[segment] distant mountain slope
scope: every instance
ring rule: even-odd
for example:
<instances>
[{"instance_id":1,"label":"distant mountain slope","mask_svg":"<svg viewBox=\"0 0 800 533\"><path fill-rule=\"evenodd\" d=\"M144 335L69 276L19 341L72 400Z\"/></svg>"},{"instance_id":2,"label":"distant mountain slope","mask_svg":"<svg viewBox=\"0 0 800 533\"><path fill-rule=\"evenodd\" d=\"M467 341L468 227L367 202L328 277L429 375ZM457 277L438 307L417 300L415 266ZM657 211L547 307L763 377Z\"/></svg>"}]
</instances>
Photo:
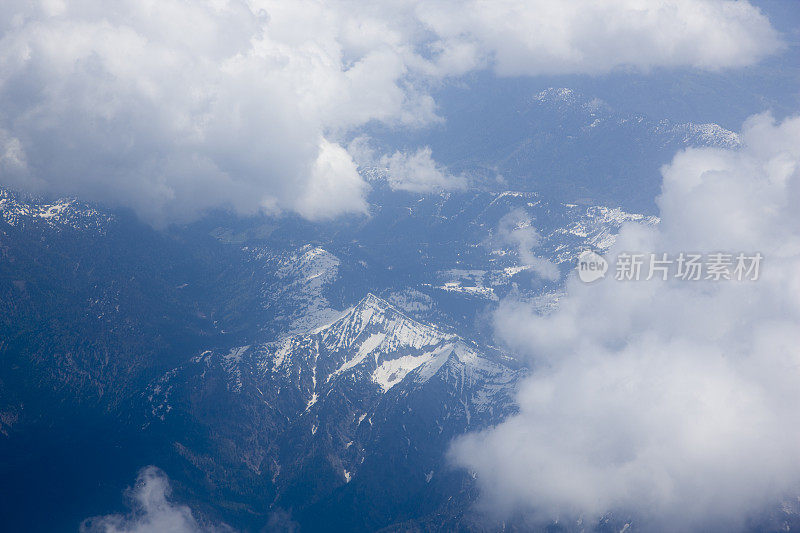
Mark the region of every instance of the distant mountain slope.
<instances>
[{"instance_id":1,"label":"distant mountain slope","mask_svg":"<svg viewBox=\"0 0 800 533\"><path fill-rule=\"evenodd\" d=\"M655 197L659 194L661 182L660 167L670 161L676 152L689 146L736 147L739 143L738 134L713 123L681 122L617 109L588 93L567 87L537 87L532 83L509 83L487 87L481 99L475 99L471 92L454 87L448 89L444 112L448 119L439 127L416 132L398 132L377 127L370 132L377 149L391 152L394 146L430 146L436 161L447 167L455 175L463 175L470 179L472 186L495 192L510 190L539 193L552 202L579 203L622 208L627 211L652 215L656 213Z\"/></svg>"}]
</instances>

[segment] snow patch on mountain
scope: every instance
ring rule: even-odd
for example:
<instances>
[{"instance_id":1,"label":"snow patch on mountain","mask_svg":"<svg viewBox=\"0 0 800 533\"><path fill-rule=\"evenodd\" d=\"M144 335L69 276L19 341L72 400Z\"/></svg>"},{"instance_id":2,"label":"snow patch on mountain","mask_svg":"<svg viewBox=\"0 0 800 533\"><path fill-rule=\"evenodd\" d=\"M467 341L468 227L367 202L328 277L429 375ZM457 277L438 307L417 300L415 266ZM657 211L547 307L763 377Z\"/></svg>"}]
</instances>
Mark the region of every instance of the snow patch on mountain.
<instances>
[{"instance_id":1,"label":"snow patch on mountain","mask_svg":"<svg viewBox=\"0 0 800 533\"><path fill-rule=\"evenodd\" d=\"M231 379L228 385L229 389L237 392L241 392L242 386L242 377L240 364L243 356L251 346L247 345L246 346L236 347L230 350L227 354L223 356L222 363L223 368L227 371Z\"/></svg>"},{"instance_id":2,"label":"snow patch on mountain","mask_svg":"<svg viewBox=\"0 0 800 533\"><path fill-rule=\"evenodd\" d=\"M656 225L660 221L658 217L634 213L628 213L619 208L612 208L601 206L593 206L585 208L574 206L568 209L574 220L563 228L559 228L554 232L556 236L568 234L582 239L584 245L588 245L602 251L608 250L614 243L619 230L624 223L629 222L641 223L649 226ZM558 255L557 262L573 261L580 249L572 248Z\"/></svg>"},{"instance_id":3,"label":"snow patch on mountain","mask_svg":"<svg viewBox=\"0 0 800 533\"><path fill-rule=\"evenodd\" d=\"M372 381L380 386L384 393L400 382L411 372L424 365L428 365L429 369L434 370L425 374L421 381L425 381L434 375L436 370L441 366L441 362L435 369L433 363L441 361L442 356L446 356L452 352L453 346L448 344L430 352L427 352L417 356L411 355L402 356L395 359L385 361L373 371L371 377Z\"/></svg>"},{"instance_id":4,"label":"snow patch on mountain","mask_svg":"<svg viewBox=\"0 0 800 533\"><path fill-rule=\"evenodd\" d=\"M376 333L367 338L367 340L362 343L354 357L344 362L335 372L328 376L328 381L335 376L353 368L362 362L367 356L378 348L385 339L386 335L383 333Z\"/></svg>"},{"instance_id":5,"label":"snow patch on mountain","mask_svg":"<svg viewBox=\"0 0 800 533\"><path fill-rule=\"evenodd\" d=\"M562 113L567 112L577 115L586 125L581 129L585 133L597 128L605 123L623 127L635 125L644 127L652 134L658 135L665 140L674 140L688 146L711 146L730 149L739 147L741 143L739 135L715 123L676 122L666 119L655 122L642 115L636 114L625 115L614 112L608 104L597 98L588 98L569 88L551 88L538 92L530 101L536 105L554 109Z\"/></svg>"},{"instance_id":6,"label":"snow patch on mountain","mask_svg":"<svg viewBox=\"0 0 800 533\"><path fill-rule=\"evenodd\" d=\"M369 336L363 336L366 331L376 331L386 334L380 345L382 351L389 352L404 348L417 350L453 337L433 326L419 323L393 307L387 302L370 293L359 304L352 308L341 318L322 331L322 343L330 350L350 350L357 342L360 346Z\"/></svg>"},{"instance_id":7,"label":"snow patch on mountain","mask_svg":"<svg viewBox=\"0 0 800 533\"><path fill-rule=\"evenodd\" d=\"M273 275L264 285L261 292L264 307L277 313L273 319L274 325L281 325L280 330L283 335L302 333L333 321L341 315L341 311L334 309L324 294L325 288L337 279L340 265L340 259L323 248L308 244L297 249L278 253L267 248L245 247L245 251L250 252L252 259L255 263L262 263Z\"/></svg>"},{"instance_id":8,"label":"snow patch on mountain","mask_svg":"<svg viewBox=\"0 0 800 533\"><path fill-rule=\"evenodd\" d=\"M52 228L58 229L67 227L78 230L105 233L108 224L114 221L114 216L104 213L86 204L73 199L60 199L53 202L47 202L15 193L0 187L0 218L10 225L17 226L29 223L43 223Z\"/></svg>"},{"instance_id":9,"label":"snow patch on mountain","mask_svg":"<svg viewBox=\"0 0 800 533\"><path fill-rule=\"evenodd\" d=\"M286 338L279 342L266 344L254 352L262 371L292 378L309 374L307 410L314 406L339 379L369 380L378 392L386 393L407 378L416 383L425 383L447 365L459 367L459 380L467 377L472 385L477 383L481 374L501 375L508 369L483 357L458 336L412 319L373 294L369 294L330 325ZM318 372L327 373L327 377L317 379Z\"/></svg>"},{"instance_id":10,"label":"snow patch on mountain","mask_svg":"<svg viewBox=\"0 0 800 533\"><path fill-rule=\"evenodd\" d=\"M691 122L675 124L667 120L661 120L657 125L652 128L655 133L665 133L670 134L686 145L699 146L712 146L731 149L738 148L741 144L740 136L736 133L726 129L715 123L697 123Z\"/></svg>"},{"instance_id":11,"label":"snow patch on mountain","mask_svg":"<svg viewBox=\"0 0 800 533\"><path fill-rule=\"evenodd\" d=\"M540 103L575 105L578 101L578 96L576 92L569 88L555 88L551 87L541 91L532 97L532 101Z\"/></svg>"}]
</instances>

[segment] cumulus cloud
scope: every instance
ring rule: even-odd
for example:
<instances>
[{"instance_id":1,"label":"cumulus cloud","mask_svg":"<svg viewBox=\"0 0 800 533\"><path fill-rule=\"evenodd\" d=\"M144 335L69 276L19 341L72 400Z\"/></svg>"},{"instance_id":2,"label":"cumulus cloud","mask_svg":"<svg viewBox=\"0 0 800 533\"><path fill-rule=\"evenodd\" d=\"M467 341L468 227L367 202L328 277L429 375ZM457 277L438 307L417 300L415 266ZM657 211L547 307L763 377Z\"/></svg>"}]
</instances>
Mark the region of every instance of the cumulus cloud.
<instances>
[{"instance_id":1,"label":"cumulus cloud","mask_svg":"<svg viewBox=\"0 0 800 533\"><path fill-rule=\"evenodd\" d=\"M189 507L173 503L167 500L171 493L168 477L156 467L150 466L140 472L135 487L128 490L128 496L131 502L132 512L127 515L109 515L87 519L81 526L80 531L86 533L207 533L232 530L204 526L196 519Z\"/></svg>"},{"instance_id":2,"label":"cumulus cloud","mask_svg":"<svg viewBox=\"0 0 800 533\"><path fill-rule=\"evenodd\" d=\"M111 7L105 2L86 0L78 2L9 2L0 7L0 110L0 156L6 185L128 204L149 219L170 221L192 218L208 207L223 206L242 212L294 210L312 219L365 210L364 185L348 153L335 142L340 133L374 119L403 126L423 123L434 117L432 100L406 80L408 43L366 16L361 33L337 6L306 2L188 2L170 0L156 2L122 1Z\"/></svg>"},{"instance_id":3,"label":"cumulus cloud","mask_svg":"<svg viewBox=\"0 0 800 533\"><path fill-rule=\"evenodd\" d=\"M389 183L394 189L405 190L413 192L424 192L440 190L465 189L467 185L466 179L461 176L453 176L445 169L436 163L432 158L432 150L428 147L423 147L412 153L396 152L390 156L385 154L380 160L380 165L387 169Z\"/></svg>"},{"instance_id":4,"label":"cumulus cloud","mask_svg":"<svg viewBox=\"0 0 800 533\"><path fill-rule=\"evenodd\" d=\"M453 0L426 4L420 8L420 17L438 35L440 48L458 50L470 46L500 73L505 75L588 73L603 73L619 67L646 69L658 66L690 66L712 70L751 64L780 47L779 40L768 19L749 3L712 0L579 0L568 2L541 0L522 2L511 0L490 1L476 0L465 2Z\"/></svg>"},{"instance_id":5,"label":"cumulus cloud","mask_svg":"<svg viewBox=\"0 0 800 533\"><path fill-rule=\"evenodd\" d=\"M497 336L533 362L534 372L522 385L518 398L520 413L492 429L468 436L454 444L453 459L476 472L486 505L503 513L526 509L544 520L580 516L596 518L607 511L622 510L633 514L651 530L735 530L766 507L800 492L800 292L800 130L800 116L776 124L769 115L758 115L745 122L740 150L690 149L680 153L663 170L663 187L659 202L662 220L658 227L624 225L610 257L626 252L761 252L765 258L758 281L684 281L677 279L621 282L610 276L589 286L572 277L558 311L543 317L523 303L506 301L496 316Z\"/></svg>"},{"instance_id":6,"label":"cumulus cloud","mask_svg":"<svg viewBox=\"0 0 800 533\"><path fill-rule=\"evenodd\" d=\"M377 155L375 148L371 144L371 139L365 135L359 135L348 144L347 149L359 166L370 171L375 171L384 176L392 189L419 193L450 190L465 190L468 186L468 181L466 177L453 175L446 168L435 161L432 156L432 151L429 146L424 146L414 151L396 151L392 154Z\"/></svg>"},{"instance_id":7,"label":"cumulus cloud","mask_svg":"<svg viewBox=\"0 0 800 533\"><path fill-rule=\"evenodd\" d=\"M6 0L0 10L0 177L5 185L27 190L66 194L127 205L154 222L189 220L211 207L227 207L241 213L295 211L309 218L326 218L349 212L363 212L365 186L341 140L373 120L394 127L418 127L436 120L436 108L428 89L440 81L479 68L492 68L501 74L540 74L554 72L603 72L618 67L686 66L713 69L749 64L777 48L777 37L766 18L747 2L693 0L574 2L505 0L500 2L462 1L367 3L340 1L209 0L196 2L124 0L113 4L100 0ZM429 181L443 178L424 151L399 157L397 165L416 168Z\"/></svg>"},{"instance_id":8,"label":"cumulus cloud","mask_svg":"<svg viewBox=\"0 0 800 533\"><path fill-rule=\"evenodd\" d=\"M499 222L496 237L499 245L509 245L516 248L521 262L541 277L550 281L556 281L561 277L557 266L549 260L536 256L533 251L541 243L541 236L532 224L532 219L525 210L517 208L513 210L501 218Z\"/></svg>"}]
</instances>

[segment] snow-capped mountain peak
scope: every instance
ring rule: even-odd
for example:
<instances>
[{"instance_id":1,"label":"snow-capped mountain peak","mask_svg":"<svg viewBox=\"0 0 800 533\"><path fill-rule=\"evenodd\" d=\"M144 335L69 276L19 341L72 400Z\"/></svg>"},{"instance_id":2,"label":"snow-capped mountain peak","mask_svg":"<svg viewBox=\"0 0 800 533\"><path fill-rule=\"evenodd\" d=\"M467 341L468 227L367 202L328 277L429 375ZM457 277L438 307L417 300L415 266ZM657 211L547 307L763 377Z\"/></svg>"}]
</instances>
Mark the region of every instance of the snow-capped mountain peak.
<instances>
[{"instance_id":1,"label":"snow-capped mountain peak","mask_svg":"<svg viewBox=\"0 0 800 533\"><path fill-rule=\"evenodd\" d=\"M371 382L385 392L398 383L415 369L439 357L459 339L454 334L446 333L435 327L413 320L384 300L370 293L358 303L344 312L340 318L328 325L306 333L289 337L270 348L262 364L272 372L288 376L295 375L309 375L312 394L317 392L318 386L325 386L343 376L362 376L360 381Z\"/></svg>"},{"instance_id":2,"label":"snow-capped mountain peak","mask_svg":"<svg viewBox=\"0 0 800 533\"><path fill-rule=\"evenodd\" d=\"M454 336L443 332L437 328L413 320L384 300L369 292L357 305L350 309L339 319L332 324L317 331L322 335L324 345L331 350L346 350L366 342L374 343L377 335L383 335L379 347L386 352L404 348L417 349L439 343Z\"/></svg>"}]
</instances>

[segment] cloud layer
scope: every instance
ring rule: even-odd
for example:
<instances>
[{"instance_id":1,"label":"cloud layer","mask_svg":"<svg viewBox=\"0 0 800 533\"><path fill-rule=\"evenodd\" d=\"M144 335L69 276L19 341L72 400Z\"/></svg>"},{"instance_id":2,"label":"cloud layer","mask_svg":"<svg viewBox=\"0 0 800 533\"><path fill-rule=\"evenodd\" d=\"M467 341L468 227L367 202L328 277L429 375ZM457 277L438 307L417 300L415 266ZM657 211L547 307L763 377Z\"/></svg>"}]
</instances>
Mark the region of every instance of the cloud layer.
<instances>
[{"instance_id":1,"label":"cloud layer","mask_svg":"<svg viewBox=\"0 0 800 533\"><path fill-rule=\"evenodd\" d=\"M186 221L213 207L227 207L241 213L294 211L312 219L365 210L365 185L350 154L338 143L372 120L396 127L419 127L436 119L435 104L427 91L432 85L475 69L492 68L501 74L596 73L620 67L686 66L713 69L747 65L778 48L778 38L765 17L747 2L696 0L574 2L505 0L500 2L464 1L365 3L342 1L209 0L196 2L123 0L112 5L100 0L8 0L0 8L0 180L6 185L27 190L69 194L130 206L153 222Z\"/></svg>"},{"instance_id":2,"label":"cloud layer","mask_svg":"<svg viewBox=\"0 0 800 533\"><path fill-rule=\"evenodd\" d=\"M659 202L662 220L658 227L624 226L610 256L625 252L761 252L765 257L758 281L617 281L611 276L587 286L573 277L557 312L543 317L523 302L504 302L496 317L497 336L533 362L534 373L522 386L518 398L520 413L493 429L461 439L453 448L453 459L477 473L486 506L504 514L519 510L537 513L542 520L582 516L595 519L609 510L631 513L650 530L735 530L766 507L800 493L800 290L800 128L800 116L776 124L769 115L755 115L744 124L741 150L692 149L679 153L663 170L663 187Z\"/></svg>"}]
</instances>

